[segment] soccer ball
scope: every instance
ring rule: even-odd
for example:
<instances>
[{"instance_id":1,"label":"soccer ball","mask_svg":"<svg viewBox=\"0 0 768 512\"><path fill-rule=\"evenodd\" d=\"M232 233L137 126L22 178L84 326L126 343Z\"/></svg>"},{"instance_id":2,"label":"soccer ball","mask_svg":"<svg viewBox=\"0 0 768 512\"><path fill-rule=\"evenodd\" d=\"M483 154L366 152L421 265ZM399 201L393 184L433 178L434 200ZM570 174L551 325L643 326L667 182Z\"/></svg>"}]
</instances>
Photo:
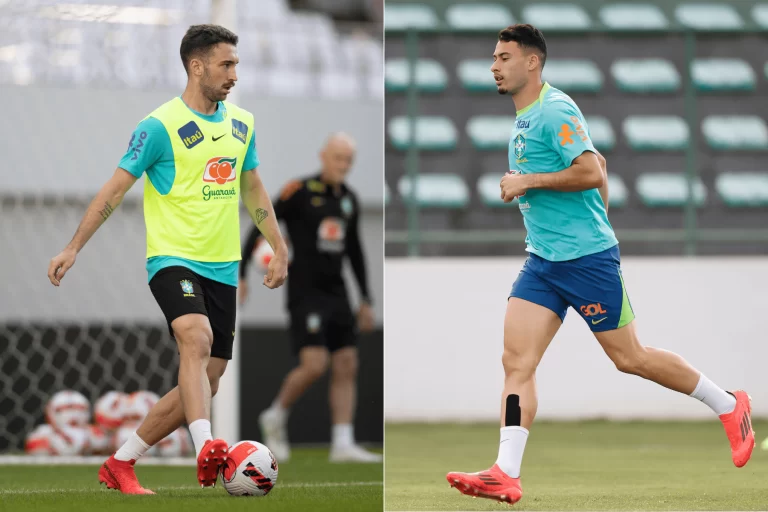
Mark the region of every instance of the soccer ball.
<instances>
[{"instance_id":1,"label":"soccer ball","mask_svg":"<svg viewBox=\"0 0 768 512\"><path fill-rule=\"evenodd\" d=\"M193 441L191 435L187 429L181 426L177 431L179 434L181 442L181 452L183 456L190 455L194 455L195 451Z\"/></svg>"},{"instance_id":2,"label":"soccer ball","mask_svg":"<svg viewBox=\"0 0 768 512\"><path fill-rule=\"evenodd\" d=\"M258 242L253 255L258 268L265 272L268 270L268 266L271 260L274 256L274 252L268 242L262 237Z\"/></svg>"},{"instance_id":3,"label":"soccer ball","mask_svg":"<svg viewBox=\"0 0 768 512\"><path fill-rule=\"evenodd\" d=\"M105 429L98 425L90 425L87 427L88 431L88 440L86 452L90 454L99 455L105 455L110 453L111 446L110 437Z\"/></svg>"},{"instance_id":4,"label":"soccer ball","mask_svg":"<svg viewBox=\"0 0 768 512\"><path fill-rule=\"evenodd\" d=\"M52 454L51 442L54 434L53 426L46 424L38 425L38 426L29 433L25 441L25 453L32 455L48 455Z\"/></svg>"},{"instance_id":5,"label":"soccer ball","mask_svg":"<svg viewBox=\"0 0 768 512\"><path fill-rule=\"evenodd\" d=\"M123 421L128 400L128 395L118 391L109 391L97 400L94 406L95 423L105 429L112 430L120 427Z\"/></svg>"},{"instance_id":6,"label":"soccer ball","mask_svg":"<svg viewBox=\"0 0 768 512\"><path fill-rule=\"evenodd\" d=\"M87 450L89 439L89 429L82 427L63 426L65 427L54 427L50 442L52 455L65 455L69 456L78 455L82 455Z\"/></svg>"},{"instance_id":7,"label":"soccer ball","mask_svg":"<svg viewBox=\"0 0 768 512\"><path fill-rule=\"evenodd\" d=\"M231 446L228 451L227 459L221 470L221 477L224 487L231 496L265 496L273 489L277 482L278 472L278 465L274 456L266 446L254 441L241 441Z\"/></svg>"},{"instance_id":8,"label":"soccer ball","mask_svg":"<svg viewBox=\"0 0 768 512\"><path fill-rule=\"evenodd\" d=\"M138 425L148 414L151 409L160 399L158 395L149 391L137 391L128 396L124 418L124 422L129 425Z\"/></svg>"},{"instance_id":9,"label":"soccer ball","mask_svg":"<svg viewBox=\"0 0 768 512\"><path fill-rule=\"evenodd\" d=\"M46 405L46 417L49 424L56 427L63 427L67 426L76 427L84 427L89 423L90 415L90 404L86 397L80 393L74 391L66 390L54 394Z\"/></svg>"},{"instance_id":10,"label":"soccer ball","mask_svg":"<svg viewBox=\"0 0 768 512\"><path fill-rule=\"evenodd\" d=\"M181 429L177 429L156 444L158 455L164 457L180 457L183 452L182 434Z\"/></svg>"}]
</instances>

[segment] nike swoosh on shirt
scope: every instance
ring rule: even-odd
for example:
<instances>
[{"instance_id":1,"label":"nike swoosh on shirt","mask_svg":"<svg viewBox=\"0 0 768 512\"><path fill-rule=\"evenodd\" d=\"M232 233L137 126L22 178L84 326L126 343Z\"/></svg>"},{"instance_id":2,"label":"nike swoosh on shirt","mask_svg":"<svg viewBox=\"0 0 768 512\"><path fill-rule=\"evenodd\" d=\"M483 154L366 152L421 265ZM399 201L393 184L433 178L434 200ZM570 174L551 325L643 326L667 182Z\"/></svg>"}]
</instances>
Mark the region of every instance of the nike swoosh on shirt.
<instances>
[{"instance_id":1,"label":"nike swoosh on shirt","mask_svg":"<svg viewBox=\"0 0 768 512\"><path fill-rule=\"evenodd\" d=\"M220 139L226 135L227 134L224 134L218 137L212 137L212 141L216 141Z\"/></svg>"},{"instance_id":2,"label":"nike swoosh on shirt","mask_svg":"<svg viewBox=\"0 0 768 512\"><path fill-rule=\"evenodd\" d=\"M599 324L601 322L607 319L607 317L605 317L601 319L596 321L594 319L591 321L593 325Z\"/></svg>"}]
</instances>

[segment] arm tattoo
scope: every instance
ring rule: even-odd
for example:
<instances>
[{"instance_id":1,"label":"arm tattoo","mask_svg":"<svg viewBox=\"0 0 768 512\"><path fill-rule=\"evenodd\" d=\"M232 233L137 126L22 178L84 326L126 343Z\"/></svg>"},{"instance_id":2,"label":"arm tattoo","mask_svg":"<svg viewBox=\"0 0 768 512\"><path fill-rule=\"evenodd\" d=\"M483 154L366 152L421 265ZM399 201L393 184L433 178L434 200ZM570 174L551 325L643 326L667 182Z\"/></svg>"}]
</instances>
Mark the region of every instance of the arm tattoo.
<instances>
[{"instance_id":1,"label":"arm tattoo","mask_svg":"<svg viewBox=\"0 0 768 512\"><path fill-rule=\"evenodd\" d=\"M259 224L265 219L268 217L268 213L265 209L259 208L255 210L254 215L256 223Z\"/></svg>"},{"instance_id":2,"label":"arm tattoo","mask_svg":"<svg viewBox=\"0 0 768 512\"><path fill-rule=\"evenodd\" d=\"M104 208L101 210L99 212L105 222L112 213L113 213L114 209L108 202L105 202Z\"/></svg>"}]
</instances>

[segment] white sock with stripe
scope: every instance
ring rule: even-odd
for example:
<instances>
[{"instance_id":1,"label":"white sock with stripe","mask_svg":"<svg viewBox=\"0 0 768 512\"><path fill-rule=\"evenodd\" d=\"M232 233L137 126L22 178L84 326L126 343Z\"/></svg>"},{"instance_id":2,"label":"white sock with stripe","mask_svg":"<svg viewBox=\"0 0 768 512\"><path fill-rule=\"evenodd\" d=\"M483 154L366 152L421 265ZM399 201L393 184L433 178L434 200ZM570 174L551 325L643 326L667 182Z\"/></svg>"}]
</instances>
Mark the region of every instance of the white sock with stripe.
<instances>
[{"instance_id":1,"label":"white sock with stripe","mask_svg":"<svg viewBox=\"0 0 768 512\"><path fill-rule=\"evenodd\" d=\"M519 478L522 459L529 432L527 429L519 426L507 426L500 429L500 440L498 456L496 463L504 473L513 478Z\"/></svg>"},{"instance_id":2,"label":"white sock with stripe","mask_svg":"<svg viewBox=\"0 0 768 512\"><path fill-rule=\"evenodd\" d=\"M736 404L736 400L734 396L717 386L702 373L695 389L690 396L701 401L712 409L718 416L724 414L732 412L735 408Z\"/></svg>"}]
</instances>

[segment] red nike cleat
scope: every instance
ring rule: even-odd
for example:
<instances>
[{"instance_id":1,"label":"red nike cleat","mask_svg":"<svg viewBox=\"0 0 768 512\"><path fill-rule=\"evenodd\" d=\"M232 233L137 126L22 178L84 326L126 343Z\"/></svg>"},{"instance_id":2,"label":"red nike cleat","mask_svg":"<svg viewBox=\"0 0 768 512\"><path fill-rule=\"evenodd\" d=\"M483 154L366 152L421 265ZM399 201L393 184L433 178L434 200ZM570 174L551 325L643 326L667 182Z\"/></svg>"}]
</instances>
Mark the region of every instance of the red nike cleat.
<instances>
[{"instance_id":1,"label":"red nike cleat","mask_svg":"<svg viewBox=\"0 0 768 512\"><path fill-rule=\"evenodd\" d=\"M497 464L488 470L475 473L466 473L454 472L448 473L446 477L451 487L455 487L462 493L469 496L486 498L509 504L514 504L522 498L522 490L519 478L512 478L502 471Z\"/></svg>"},{"instance_id":2,"label":"red nike cleat","mask_svg":"<svg viewBox=\"0 0 768 512\"><path fill-rule=\"evenodd\" d=\"M197 477L201 487L215 486L219 473L220 469L227 459L228 447L226 441L219 439L207 440L197 458Z\"/></svg>"},{"instance_id":3,"label":"red nike cleat","mask_svg":"<svg viewBox=\"0 0 768 512\"><path fill-rule=\"evenodd\" d=\"M125 461L120 461L115 459L114 454L103 463L99 470L98 475L99 482L104 484L110 489L114 489L118 490L124 494L155 494L153 491L143 488L139 483L134 470L135 460Z\"/></svg>"},{"instance_id":4,"label":"red nike cleat","mask_svg":"<svg viewBox=\"0 0 768 512\"><path fill-rule=\"evenodd\" d=\"M733 463L737 467L743 467L750 459L755 443L755 434L752 428L751 419L751 399L745 391L738 390L731 393L736 399L736 406L732 412L720 415L719 417L724 427L731 446Z\"/></svg>"}]
</instances>

